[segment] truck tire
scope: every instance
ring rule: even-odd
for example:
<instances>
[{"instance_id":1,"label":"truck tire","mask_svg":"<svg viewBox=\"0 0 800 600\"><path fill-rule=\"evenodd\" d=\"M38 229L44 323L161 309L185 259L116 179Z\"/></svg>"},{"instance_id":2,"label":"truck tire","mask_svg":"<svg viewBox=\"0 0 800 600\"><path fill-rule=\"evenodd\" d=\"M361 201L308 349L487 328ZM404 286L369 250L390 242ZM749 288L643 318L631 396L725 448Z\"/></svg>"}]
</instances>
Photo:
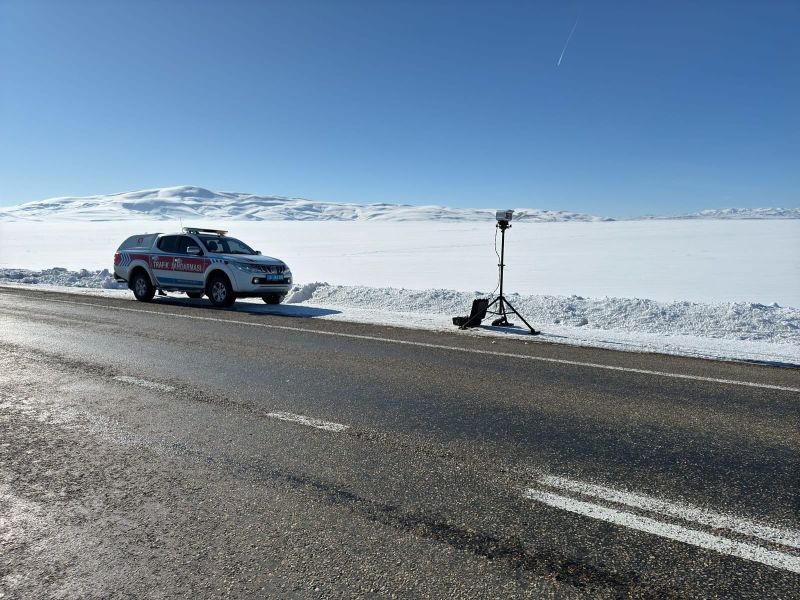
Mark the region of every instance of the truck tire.
<instances>
[{"instance_id":1,"label":"truck tire","mask_svg":"<svg viewBox=\"0 0 800 600\"><path fill-rule=\"evenodd\" d=\"M262 297L262 300L267 304L272 305L276 305L281 303L285 297L285 295L277 294L271 294Z\"/></svg>"},{"instance_id":2,"label":"truck tire","mask_svg":"<svg viewBox=\"0 0 800 600\"><path fill-rule=\"evenodd\" d=\"M151 282L147 274L144 270L140 269L136 271L131 280L130 285L135 297L138 301L149 302L154 296L156 291Z\"/></svg>"},{"instance_id":3,"label":"truck tire","mask_svg":"<svg viewBox=\"0 0 800 600\"><path fill-rule=\"evenodd\" d=\"M203 297L203 292L196 292L192 291L194 292L186 292L188 297L194 299L198 299Z\"/></svg>"},{"instance_id":4,"label":"truck tire","mask_svg":"<svg viewBox=\"0 0 800 600\"><path fill-rule=\"evenodd\" d=\"M224 308L230 307L236 300L235 294L227 277L223 274L218 274L212 276L208 283L206 292L212 304L217 307Z\"/></svg>"}]
</instances>

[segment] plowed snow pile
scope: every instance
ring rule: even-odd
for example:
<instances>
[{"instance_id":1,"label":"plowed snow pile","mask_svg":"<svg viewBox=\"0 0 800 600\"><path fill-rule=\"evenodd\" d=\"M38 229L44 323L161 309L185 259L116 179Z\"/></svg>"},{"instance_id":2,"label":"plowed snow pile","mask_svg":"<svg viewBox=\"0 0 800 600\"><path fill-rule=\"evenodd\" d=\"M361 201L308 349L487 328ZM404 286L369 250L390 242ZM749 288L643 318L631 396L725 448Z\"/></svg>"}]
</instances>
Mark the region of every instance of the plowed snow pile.
<instances>
[{"instance_id":1,"label":"plowed snow pile","mask_svg":"<svg viewBox=\"0 0 800 600\"><path fill-rule=\"evenodd\" d=\"M734 340L751 340L800 342L800 309L753 303L706 304L691 302L658 302L653 300L621 298L589 299L578 296L566 297L542 295L525 295L509 294L509 301L530 321L542 327L553 325L609 330L619 329L631 332L654 333L668 335L698 335L704 337ZM439 289L417 291L404 289L339 286L322 283L314 283L296 287L286 299L287 303L308 303L316 306L345 307L400 313L406 312L431 313L445 316L465 313L471 305L473 299L488 295Z\"/></svg>"},{"instance_id":2,"label":"plowed snow pile","mask_svg":"<svg viewBox=\"0 0 800 600\"><path fill-rule=\"evenodd\" d=\"M800 309L780 306L740 302L725 303L669 302L630 298L586 298L578 296L528 295L513 294L508 297L516 308L533 324L545 332L538 339L564 343L695 356L800 364ZM447 330L455 330L450 321L452 316L467 313L474 298L487 295L443 289L416 290L312 283L294 286L283 306L269 307L257 301L239 301L236 310L318 318ZM132 298L125 285L115 282L108 271L69 271L60 267L42 270L0 269L0 284L80 291L84 293ZM490 335L520 335L526 332L518 328L505 330L482 327L471 333ZM200 300L197 305L206 305L208 301Z\"/></svg>"},{"instance_id":3,"label":"plowed snow pile","mask_svg":"<svg viewBox=\"0 0 800 600\"><path fill-rule=\"evenodd\" d=\"M50 286L88 288L115 289L127 289L127 284L116 282L108 269L97 271L91 271L84 269L77 271L69 271L64 268L57 267L49 269L39 270L11 269L0 269L0 283L13 284L23 284L36 285L41 284Z\"/></svg>"}]
</instances>

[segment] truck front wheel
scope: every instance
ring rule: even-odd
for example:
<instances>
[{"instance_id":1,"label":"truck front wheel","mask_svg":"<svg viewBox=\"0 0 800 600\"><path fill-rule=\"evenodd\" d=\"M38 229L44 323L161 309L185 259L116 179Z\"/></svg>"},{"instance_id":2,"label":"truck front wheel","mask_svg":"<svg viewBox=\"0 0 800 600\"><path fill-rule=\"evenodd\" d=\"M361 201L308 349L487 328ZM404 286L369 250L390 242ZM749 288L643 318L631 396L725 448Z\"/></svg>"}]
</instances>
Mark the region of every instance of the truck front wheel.
<instances>
[{"instance_id":1,"label":"truck front wheel","mask_svg":"<svg viewBox=\"0 0 800 600\"><path fill-rule=\"evenodd\" d=\"M209 282L207 292L209 299L214 306L219 307L230 307L235 301L235 294L227 277L223 275L215 275Z\"/></svg>"}]
</instances>

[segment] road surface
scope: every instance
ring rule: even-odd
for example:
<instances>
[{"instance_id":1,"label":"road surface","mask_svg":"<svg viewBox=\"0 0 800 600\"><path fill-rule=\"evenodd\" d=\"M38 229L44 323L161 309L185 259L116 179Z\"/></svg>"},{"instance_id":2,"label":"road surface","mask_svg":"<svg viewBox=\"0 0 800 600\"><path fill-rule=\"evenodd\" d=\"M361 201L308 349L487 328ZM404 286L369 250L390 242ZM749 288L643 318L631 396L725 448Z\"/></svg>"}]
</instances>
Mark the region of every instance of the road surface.
<instances>
[{"instance_id":1,"label":"road surface","mask_svg":"<svg viewBox=\"0 0 800 600\"><path fill-rule=\"evenodd\" d=\"M89 597L449 598L796 597L800 591L800 526L798 522L800 370L610 351L453 333L442 333L292 317L293 307L244 306L216 311L205 302L166 298L146 304L125 300L2 288L0 298L0 595L6 598Z\"/></svg>"}]
</instances>

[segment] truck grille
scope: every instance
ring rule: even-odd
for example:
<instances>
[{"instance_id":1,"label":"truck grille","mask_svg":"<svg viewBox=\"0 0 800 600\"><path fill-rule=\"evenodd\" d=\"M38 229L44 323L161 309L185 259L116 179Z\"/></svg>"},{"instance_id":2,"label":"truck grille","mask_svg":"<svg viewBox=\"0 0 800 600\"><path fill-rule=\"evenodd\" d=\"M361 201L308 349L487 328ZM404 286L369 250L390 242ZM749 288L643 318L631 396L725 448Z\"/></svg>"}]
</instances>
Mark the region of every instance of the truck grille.
<instances>
[{"instance_id":1,"label":"truck grille","mask_svg":"<svg viewBox=\"0 0 800 600\"><path fill-rule=\"evenodd\" d=\"M258 265L261 271L268 273L283 273L286 269L285 265L274 266L270 265Z\"/></svg>"}]
</instances>

